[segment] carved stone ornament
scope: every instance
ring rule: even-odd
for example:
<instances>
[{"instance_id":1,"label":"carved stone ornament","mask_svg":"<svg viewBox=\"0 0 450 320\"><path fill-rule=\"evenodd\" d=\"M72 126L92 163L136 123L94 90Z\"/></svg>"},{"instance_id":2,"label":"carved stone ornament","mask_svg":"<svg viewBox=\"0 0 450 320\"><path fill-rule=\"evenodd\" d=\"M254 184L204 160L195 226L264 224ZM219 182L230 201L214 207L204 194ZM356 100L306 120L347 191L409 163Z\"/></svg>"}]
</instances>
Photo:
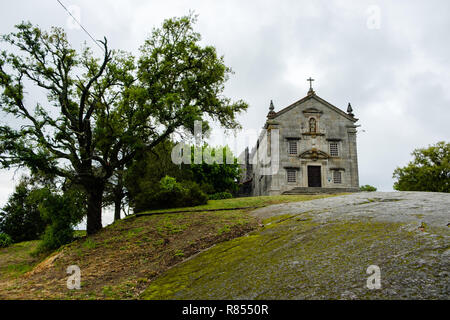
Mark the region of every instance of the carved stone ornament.
<instances>
[{"instance_id":1,"label":"carved stone ornament","mask_svg":"<svg viewBox=\"0 0 450 320\"><path fill-rule=\"evenodd\" d=\"M327 154L327 153L320 150L315 149L311 149L311 150L306 151L299 155L300 158L307 159L315 160L322 159L327 159L331 157Z\"/></svg>"}]
</instances>

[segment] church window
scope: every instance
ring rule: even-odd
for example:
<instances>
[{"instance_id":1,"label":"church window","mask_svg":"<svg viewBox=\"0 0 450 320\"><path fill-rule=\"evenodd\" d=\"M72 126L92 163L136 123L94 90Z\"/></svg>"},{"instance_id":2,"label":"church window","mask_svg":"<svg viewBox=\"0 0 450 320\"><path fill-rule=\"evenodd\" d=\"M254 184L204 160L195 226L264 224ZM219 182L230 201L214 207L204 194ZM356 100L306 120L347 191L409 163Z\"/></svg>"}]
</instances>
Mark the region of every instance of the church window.
<instances>
[{"instance_id":1,"label":"church window","mask_svg":"<svg viewBox=\"0 0 450 320\"><path fill-rule=\"evenodd\" d=\"M315 133L317 128L316 119L314 118L310 118L309 123L309 132L314 133Z\"/></svg>"},{"instance_id":2,"label":"church window","mask_svg":"<svg viewBox=\"0 0 450 320\"><path fill-rule=\"evenodd\" d=\"M292 155L297 155L297 141L289 141L289 154Z\"/></svg>"},{"instance_id":3,"label":"church window","mask_svg":"<svg viewBox=\"0 0 450 320\"><path fill-rule=\"evenodd\" d=\"M295 183L296 181L296 170L292 169L288 169L287 172L287 182L290 183Z\"/></svg>"},{"instance_id":4,"label":"church window","mask_svg":"<svg viewBox=\"0 0 450 320\"><path fill-rule=\"evenodd\" d=\"M330 145L330 155L333 157L337 157L339 156L338 143L336 142L331 142Z\"/></svg>"},{"instance_id":5,"label":"church window","mask_svg":"<svg viewBox=\"0 0 450 320\"><path fill-rule=\"evenodd\" d=\"M335 184L339 184L342 183L342 176L341 171L335 170L333 172L333 181Z\"/></svg>"}]
</instances>

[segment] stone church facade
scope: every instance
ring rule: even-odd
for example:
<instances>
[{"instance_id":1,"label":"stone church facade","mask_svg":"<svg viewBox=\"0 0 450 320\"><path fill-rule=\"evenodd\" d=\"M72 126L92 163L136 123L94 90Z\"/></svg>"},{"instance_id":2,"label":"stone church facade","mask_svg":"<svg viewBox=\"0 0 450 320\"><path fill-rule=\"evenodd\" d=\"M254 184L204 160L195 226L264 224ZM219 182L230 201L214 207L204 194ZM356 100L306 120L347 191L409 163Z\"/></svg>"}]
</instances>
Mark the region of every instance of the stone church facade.
<instances>
[{"instance_id":1,"label":"stone church facade","mask_svg":"<svg viewBox=\"0 0 450 320\"><path fill-rule=\"evenodd\" d=\"M325 192L329 193L340 192L354 192L359 190L358 164L356 134L358 125L350 104L345 112L316 95L311 86L307 96L276 113L271 101L266 123L256 146L250 152L247 148L244 154L243 177L242 182L244 193L255 196L266 195ZM261 153L267 154L270 164L260 162ZM273 171L261 169L269 166L276 167ZM271 146L278 141L277 149Z\"/></svg>"}]
</instances>

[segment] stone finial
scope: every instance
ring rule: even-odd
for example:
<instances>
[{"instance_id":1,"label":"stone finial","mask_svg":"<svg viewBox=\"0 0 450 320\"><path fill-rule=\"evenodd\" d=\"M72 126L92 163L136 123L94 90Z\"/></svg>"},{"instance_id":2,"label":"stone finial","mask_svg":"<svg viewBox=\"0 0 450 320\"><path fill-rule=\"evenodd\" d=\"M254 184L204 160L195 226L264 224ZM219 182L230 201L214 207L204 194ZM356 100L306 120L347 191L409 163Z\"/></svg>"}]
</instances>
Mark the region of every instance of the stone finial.
<instances>
[{"instance_id":1,"label":"stone finial","mask_svg":"<svg viewBox=\"0 0 450 320\"><path fill-rule=\"evenodd\" d=\"M276 114L275 110L274 112L274 107L272 99L270 102L269 112L267 116L267 118L273 118Z\"/></svg>"},{"instance_id":2,"label":"stone finial","mask_svg":"<svg viewBox=\"0 0 450 320\"><path fill-rule=\"evenodd\" d=\"M351 115L349 116L354 117L353 110L350 103L348 103L347 111L348 115Z\"/></svg>"}]
</instances>

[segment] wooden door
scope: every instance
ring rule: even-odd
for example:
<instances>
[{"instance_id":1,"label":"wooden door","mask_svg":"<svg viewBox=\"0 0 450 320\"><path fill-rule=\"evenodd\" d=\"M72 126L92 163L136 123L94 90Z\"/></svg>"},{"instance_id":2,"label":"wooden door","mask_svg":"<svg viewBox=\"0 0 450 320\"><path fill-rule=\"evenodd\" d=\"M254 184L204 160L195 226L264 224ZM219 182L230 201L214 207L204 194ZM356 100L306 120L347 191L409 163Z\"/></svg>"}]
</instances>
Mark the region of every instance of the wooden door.
<instances>
[{"instance_id":1,"label":"wooden door","mask_svg":"<svg viewBox=\"0 0 450 320\"><path fill-rule=\"evenodd\" d=\"M308 187L321 187L321 166L308 166Z\"/></svg>"}]
</instances>

